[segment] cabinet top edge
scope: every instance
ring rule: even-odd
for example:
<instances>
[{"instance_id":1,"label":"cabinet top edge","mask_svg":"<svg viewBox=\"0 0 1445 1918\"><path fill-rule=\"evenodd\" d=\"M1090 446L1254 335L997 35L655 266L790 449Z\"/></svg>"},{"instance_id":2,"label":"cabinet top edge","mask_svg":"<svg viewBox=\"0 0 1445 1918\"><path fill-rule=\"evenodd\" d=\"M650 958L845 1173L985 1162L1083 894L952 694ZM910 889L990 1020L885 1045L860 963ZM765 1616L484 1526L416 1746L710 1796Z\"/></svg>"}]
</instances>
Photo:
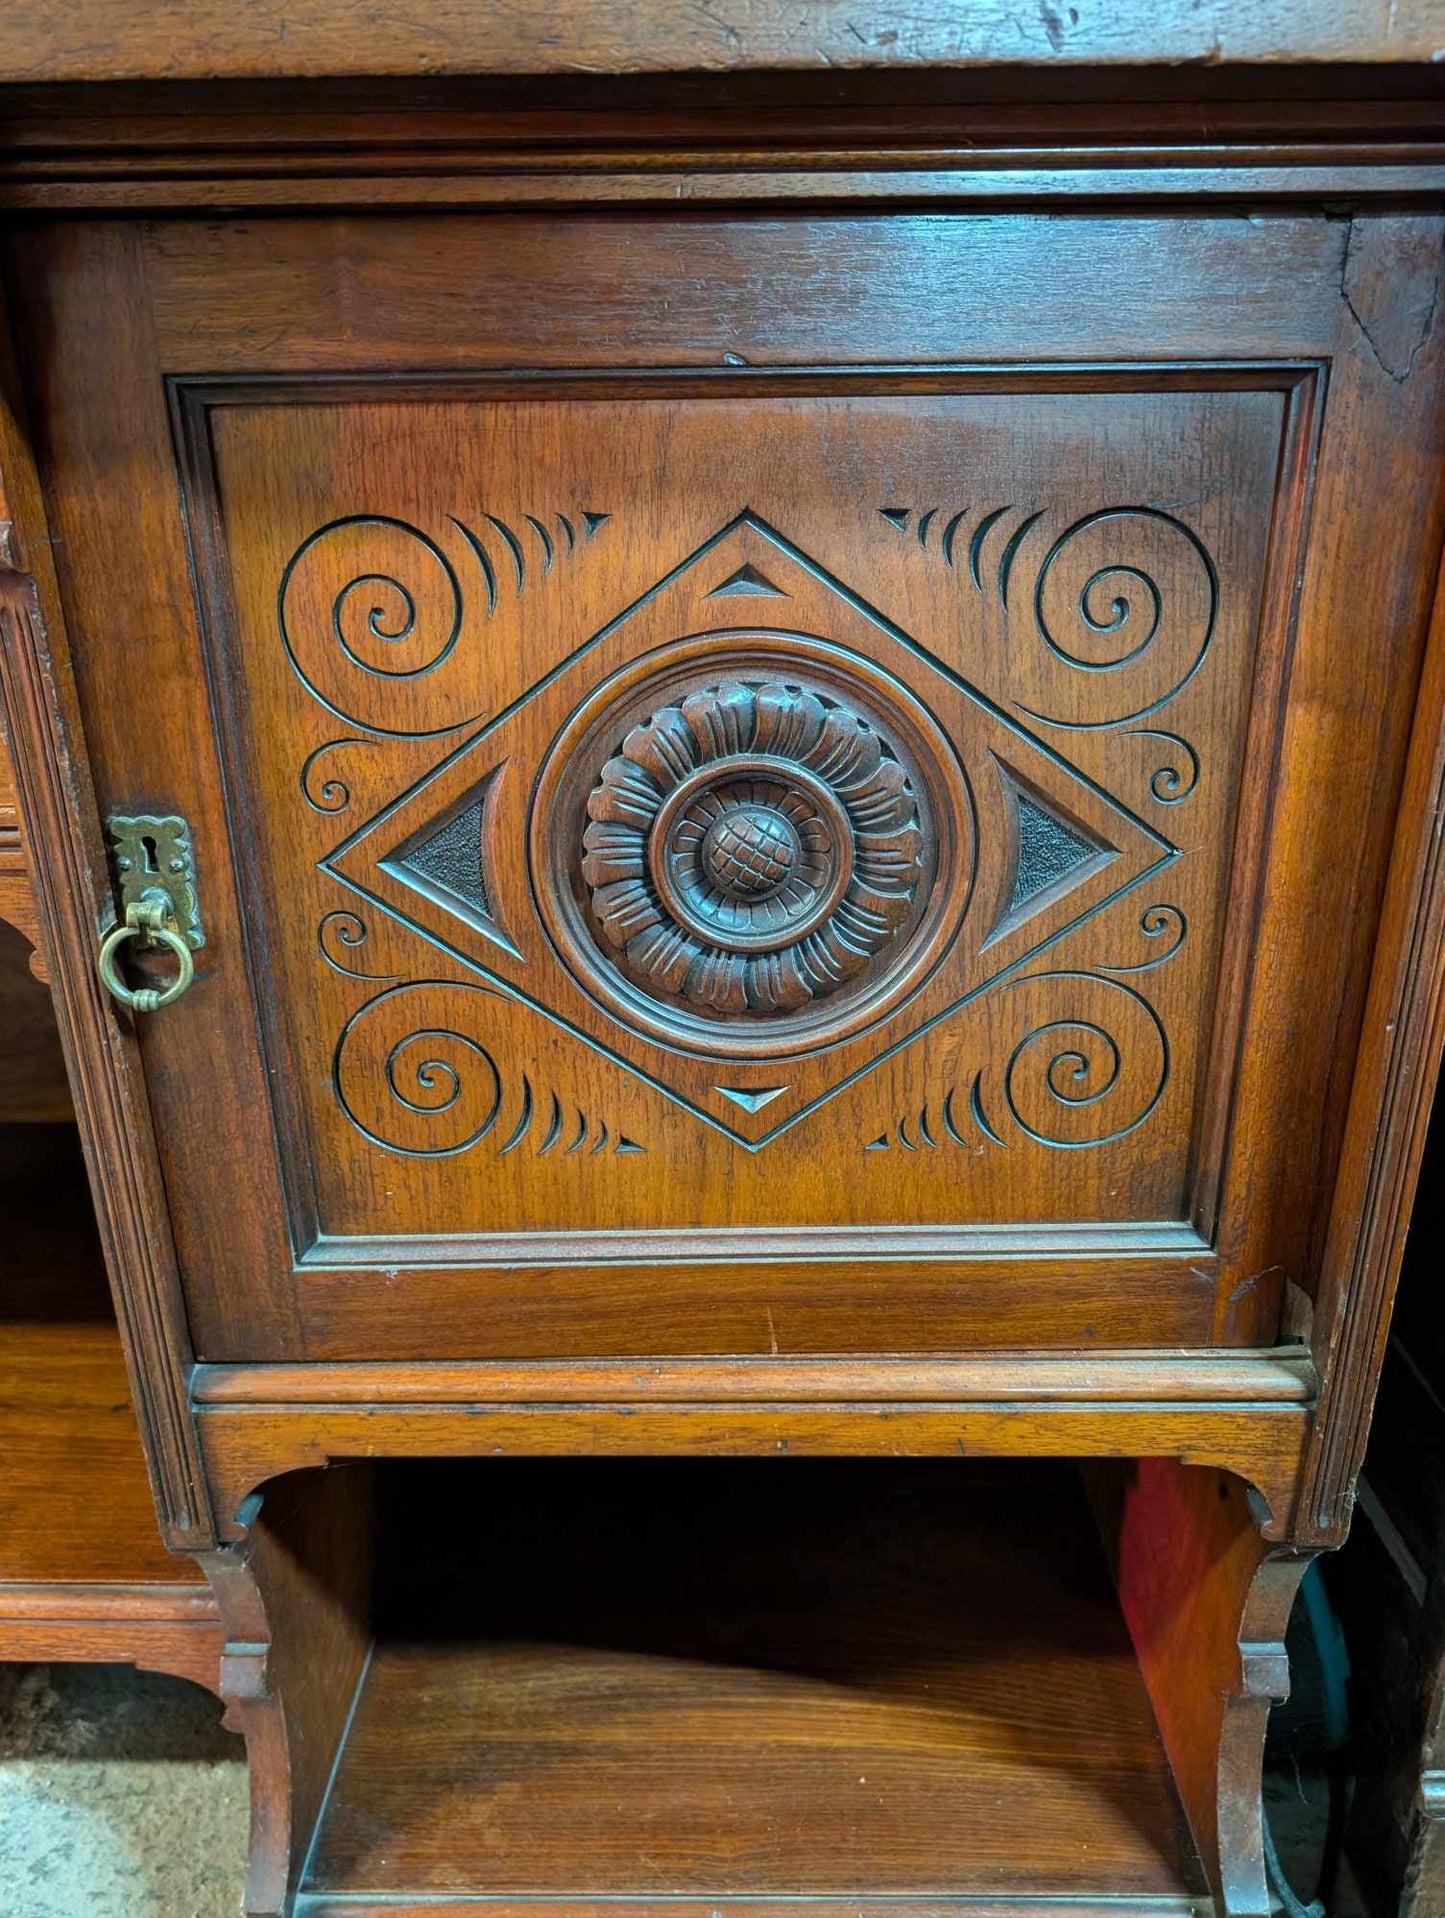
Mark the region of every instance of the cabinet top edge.
<instances>
[{"instance_id":1,"label":"cabinet top edge","mask_svg":"<svg viewBox=\"0 0 1445 1918\"><path fill-rule=\"evenodd\" d=\"M792 7L684 6L673 0L568 0L542 19L527 9L478 7L465 0L440 0L423 16L399 14L364 0L318 0L281 18L272 12L201 0L181 9L114 4L114 0L16 0L0 23L0 77L24 81L398 75L419 78L482 72L519 75L790 71L823 73L1009 67L1043 69L1431 63L1445 44L1445 9L1440 0L1400 0L1388 9L1353 5L1322 9L1249 8L1218 0L1182 7L1127 0L1108 8L1041 8L1032 14L997 3L969 8L859 8L842 0L808 0Z\"/></svg>"}]
</instances>

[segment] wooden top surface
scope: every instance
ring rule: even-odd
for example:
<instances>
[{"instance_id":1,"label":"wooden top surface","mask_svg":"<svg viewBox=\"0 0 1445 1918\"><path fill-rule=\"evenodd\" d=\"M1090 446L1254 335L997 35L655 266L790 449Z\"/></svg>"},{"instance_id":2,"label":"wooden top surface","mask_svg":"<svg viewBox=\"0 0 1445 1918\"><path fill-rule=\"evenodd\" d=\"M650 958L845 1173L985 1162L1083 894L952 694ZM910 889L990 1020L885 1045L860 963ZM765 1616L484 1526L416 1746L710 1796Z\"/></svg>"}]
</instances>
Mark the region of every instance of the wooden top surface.
<instances>
[{"instance_id":1,"label":"wooden top surface","mask_svg":"<svg viewBox=\"0 0 1445 1918\"><path fill-rule=\"evenodd\" d=\"M291 8L207 0L16 0L0 14L0 81L317 77L493 73L620 74L644 72L881 69L1007 64L1048 67L1192 63L1429 63L1445 45L1445 7L1440 0L1338 0L1330 6L1302 8L1277 0L1164 0L1084 0L1019 9L1005 0L930 0L858 6L851 0L811 0L788 6L729 0L706 6L687 0L565 0L545 10L444 0L420 12L383 7L372 0L315 0Z\"/></svg>"}]
</instances>

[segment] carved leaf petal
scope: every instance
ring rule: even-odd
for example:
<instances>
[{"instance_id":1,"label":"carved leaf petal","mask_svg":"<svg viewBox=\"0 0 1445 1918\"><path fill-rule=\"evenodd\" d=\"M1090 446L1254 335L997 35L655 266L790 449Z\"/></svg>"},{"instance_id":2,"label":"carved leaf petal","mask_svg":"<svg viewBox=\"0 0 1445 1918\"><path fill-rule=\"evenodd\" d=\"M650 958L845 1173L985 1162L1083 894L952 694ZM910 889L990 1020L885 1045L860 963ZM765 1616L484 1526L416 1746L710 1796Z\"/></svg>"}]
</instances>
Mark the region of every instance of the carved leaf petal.
<instances>
[{"instance_id":1,"label":"carved leaf petal","mask_svg":"<svg viewBox=\"0 0 1445 1918\"><path fill-rule=\"evenodd\" d=\"M916 806L906 773L899 762L890 758L882 758L867 780L859 783L843 795L856 832L889 832L905 825L916 816Z\"/></svg>"},{"instance_id":2,"label":"carved leaf petal","mask_svg":"<svg viewBox=\"0 0 1445 1918\"><path fill-rule=\"evenodd\" d=\"M877 734L854 715L833 708L827 712L820 735L802 762L836 789L850 804L853 789L865 785L874 775L882 757L881 743Z\"/></svg>"},{"instance_id":3,"label":"carved leaf petal","mask_svg":"<svg viewBox=\"0 0 1445 1918\"><path fill-rule=\"evenodd\" d=\"M698 758L702 761L732 756L752 750L755 718L755 696L747 686L732 683L687 696L682 703L681 712L697 743Z\"/></svg>"},{"instance_id":4,"label":"carved leaf petal","mask_svg":"<svg viewBox=\"0 0 1445 1918\"><path fill-rule=\"evenodd\" d=\"M636 935L663 924L663 917L646 886L638 879L627 879L602 887L593 894L593 907L609 939L618 947L627 947Z\"/></svg>"},{"instance_id":5,"label":"carved leaf petal","mask_svg":"<svg viewBox=\"0 0 1445 1918\"><path fill-rule=\"evenodd\" d=\"M798 947L799 961L815 993L827 994L858 971L866 961L865 957L854 953L834 937L830 927L809 935Z\"/></svg>"},{"instance_id":6,"label":"carved leaf petal","mask_svg":"<svg viewBox=\"0 0 1445 1918\"><path fill-rule=\"evenodd\" d=\"M585 829L583 841L584 855L580 869L588 887L599 888L623 879L641 879L645 874L645 837L632 826L610 822L594 822Z\"/></svg>"},{"instance_id":7,"label":"carved leaf petal","mask_svg":"<svg viewBox=\"0 0 1445 1918\"><path fill-rule=\"evenodd\" d=\"M662 793L647 772L627 758L613 757L603 767L599 783L588 796L587 812L594 821L612 821L629 825L644 833L649 829L661 803Z\"/></svg>"},{"instance_id":8,"label":"carved leaf petal","mask_svg":"<svg viewBox=\"0 0 1445 1918\"><path fill-rule=\"evenodd\" d=\"M916 824L909 824L897 832L859 834L855 841L855 877L868 893L891 897L896 895L906 903L912 896L921 864L921 834Z\"/></svg>"},{"instance_id":9,"label":"carved leaf petal","mask_svg":"<svg viewBox=\"0 0 1445 1918\"><path fill-rule=\"evenodd\" d=\"M827 923L805 939L798 948L809 977L817 990L827 991L859 972L886 941L892 929L888 919L846 896Z\"/></svg>"},{"instance_id":10,"label":"carved leaf petal","mask_svg":"<svg viewBox=\"0 0 1445 1918\"><path fill-rule=\"evenodd\" d=\"M843 947L858 953L861 960L869 957L885 943L893 932L896 902L889 900L883 902L885 910L879 910L857 896L851 887L824 929Z\"/></svg>"},{"instance_id":11,"label":"carved leaf petal","mask_svg":"<svg viewBox=\"0 0 1445 1918\"><path fill-rule=\"evenodd\" d=\"M748 1003L745 985L747 962L740 954L714 949L699 954L688 972L685 989L689 999L718 1012L739 1013L746 1011Z\"/></svg>"},{"instance_id":12,"label":"carved leaf petal","mask_svg":"<svg viewBox=\"0 0 1445 1918\"><path fill-rule=\"evenodd\" d=\"M799 949L795 945L780 952L756 955L750 962L747 983L748 1004L755 1010L767 1012L798 1009L813 997L813 990L805 974Z\"/></svg>"},{"instance_id":13,"label":"carved leaf petal","mask_svg":"<svg viewBox=\"0 0 1445 1918\"><path fill-rule=\"evenodd\" d=\"M666 990L676 993L683 992L691 968L703 951L700 943L674 924L660 921L641 933L627 943L626 954L632 965Z\"/></svg>"},{"instance_id":14,"label":"carved leaf petal","mask_svg":"<svg viewBox=\"0 0 1445 1918\"><path fill-rule=\"evenodd\" d=\"M876 925L882 930L872 936L875 951L907 916L911 905L911 892L886 886L880 887L869 884L864 876L856 872L847 894L839 909L851 905L856 916L845 922L844 932L848 938L862 937L866 929Z\"/></svg>"},{"instance_id":15,"label":"carved leaf petal","mask_svg":"<svg viewBox=\"0 0 1445 1918\"><path fill-rule=\"evenodd\" d=\"M766 686L757 694L754 748L759 753L805 762L817 744L827 718L827 710L816 696L808 692L777 686Z\"/></svg>"},{"instance_id":16,"label":"carved leaf petal","mask_svg":"<svg viewBox=\"0 0 1445 1918\"><path fill-rule=\"evenodd\" d=\"M664 796L698 764L697 744L691 731L678 708L665 707L628 733L622 745L623 757L644 768Z\"/></svg>"}]
</instances>

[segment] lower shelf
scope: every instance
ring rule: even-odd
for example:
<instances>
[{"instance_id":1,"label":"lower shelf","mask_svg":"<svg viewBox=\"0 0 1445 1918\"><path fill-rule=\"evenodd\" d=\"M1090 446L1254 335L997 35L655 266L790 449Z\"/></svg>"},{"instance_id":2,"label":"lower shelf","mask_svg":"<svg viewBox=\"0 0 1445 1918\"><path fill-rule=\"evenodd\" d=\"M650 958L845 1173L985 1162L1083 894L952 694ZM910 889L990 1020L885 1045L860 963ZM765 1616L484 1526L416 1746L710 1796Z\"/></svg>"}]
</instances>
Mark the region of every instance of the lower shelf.
<instances>
[{"instance_id":1,"label":"lower shelf","mask_svg":"<svg viewBox=\"0 0 1445 1918\"><path fill-rule=\"evenodd\" d=\"M0 1519L0 1661L128 1661L218 1686L222 1639L215 1602L194 1560L168 1552L159 1532L74 1125L0 1124Z\"/></svg>"},{"instance_id":2,"label":"lower shelf","mask_svg":"<svg viewBox=\"0 0 1445 1918\"><path fill-rule=\"evenodd\" d=\"M441 1502L468 1540L420 1575L419 1537L430 1524L405 1472L394 1491L396 1574L297 1906L311 1918L354 1910L438 1911L468 1904L696 1908L699 1916L740 1900L752 1911L801 1899L857 1915L862 1905L1178 1912L1212 1910L1078 1480L1067 1468L1033 1464L765 1462L570 1462L458 1473Z\"/></svg>"}]
</instances>

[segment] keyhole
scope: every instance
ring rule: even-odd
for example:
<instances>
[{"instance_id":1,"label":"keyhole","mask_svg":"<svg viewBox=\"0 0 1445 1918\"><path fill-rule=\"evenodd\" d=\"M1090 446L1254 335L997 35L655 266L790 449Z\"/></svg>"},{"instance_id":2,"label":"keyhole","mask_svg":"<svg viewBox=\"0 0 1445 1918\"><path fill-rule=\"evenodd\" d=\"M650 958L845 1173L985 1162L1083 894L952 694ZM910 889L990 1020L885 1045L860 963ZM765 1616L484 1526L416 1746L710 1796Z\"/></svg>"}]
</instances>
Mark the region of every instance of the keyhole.
<instances>
[{"instance_id":1,"label":"keyhole","mask_svg":"<svg viewBox=\"0 0 1445 1918\"><path fill-rule=\"evenodd\" d=\"M152 836L145 835L140 839L144 857L144 871L149 874L159 874L156 839Z\"/></svg>"}]
</instances>

